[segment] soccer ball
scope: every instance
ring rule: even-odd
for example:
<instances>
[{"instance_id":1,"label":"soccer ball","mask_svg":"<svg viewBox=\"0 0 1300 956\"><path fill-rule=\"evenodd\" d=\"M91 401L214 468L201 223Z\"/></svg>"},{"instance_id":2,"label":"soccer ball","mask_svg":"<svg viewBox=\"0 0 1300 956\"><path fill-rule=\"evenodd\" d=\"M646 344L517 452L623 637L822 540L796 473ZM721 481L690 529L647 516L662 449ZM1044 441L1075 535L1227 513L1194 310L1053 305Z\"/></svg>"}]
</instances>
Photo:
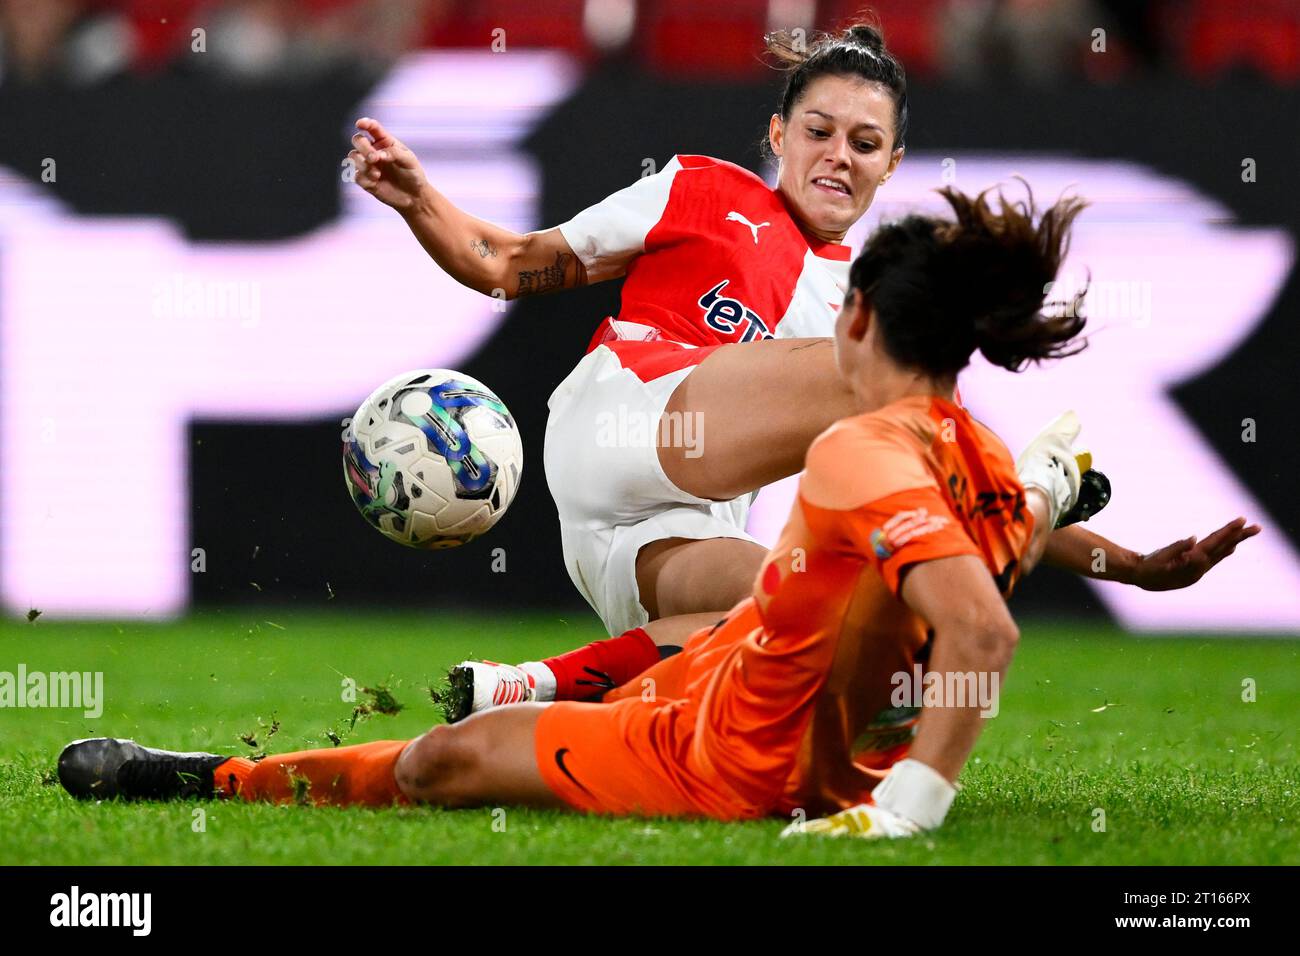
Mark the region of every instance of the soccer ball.
<instances>
[{"instance_id":1,"label":"soccer ball","mask_svg":"<svg viewBox=\"0 0 1300 956\"><path fill-rule=\"evenodd\" d=\"M461 545L488 531L503 516L519 487L523 458L520 434L507 408L493 392L468 375L445 369L420 369L395 377L374 391L345 425L342 450L344 478L360 514L389 539L413 548L446 548Z\"/></svg>"}]
</instances>

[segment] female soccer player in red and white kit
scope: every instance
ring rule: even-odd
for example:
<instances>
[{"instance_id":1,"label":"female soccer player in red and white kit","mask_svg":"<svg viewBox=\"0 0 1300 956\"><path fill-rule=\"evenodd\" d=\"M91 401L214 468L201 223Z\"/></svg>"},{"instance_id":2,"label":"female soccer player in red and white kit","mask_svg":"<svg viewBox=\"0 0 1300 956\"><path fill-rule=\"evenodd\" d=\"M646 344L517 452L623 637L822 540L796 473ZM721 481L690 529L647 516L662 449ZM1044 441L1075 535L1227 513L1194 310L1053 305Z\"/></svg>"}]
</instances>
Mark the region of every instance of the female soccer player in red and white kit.
<instances>
[{"instance_id":1,"label":"female soccer player in red and white kit","mask_svg":"<svg viewBox=\"0 0 1300 956\"><path fill-rule=\"evenodd\" d=\"M860 410L848 385L835 373L830 335L845 292L851 250L842 241L902 161L909 114L904 71L874 27L858 24L838 35L815 36L805 49L788 34L771 34L766 45L788 68L779 108L769 121L767 142L778 164L775 189L737 165L705 156L684 155L556 227L522 235L475 218L455 207L428 182L416 156L375 119L360 119L350 155L359 186L398 211L437 265L470 289L511 298L624 277L619 316L602 321L587 353L550 397L544 468L560 519L564 560L570 577L614 637L558 657L515 667L469 661L453 670L449 717L516 701L583 698L626 681L747 594L765 551L744 529L753 492L800 470L812 439L835 421ZM1243 532L1236 522L1201 542L1188 538L1145 557L1078 528L1062 529L1048 542L1046 560L1083 574L1155 588L1183 587L1199 578ZM1091 569L1098 546L1108 553L1104 573ZM632 425L611 440L611 421Z\"/></svg>"}]
</instances>

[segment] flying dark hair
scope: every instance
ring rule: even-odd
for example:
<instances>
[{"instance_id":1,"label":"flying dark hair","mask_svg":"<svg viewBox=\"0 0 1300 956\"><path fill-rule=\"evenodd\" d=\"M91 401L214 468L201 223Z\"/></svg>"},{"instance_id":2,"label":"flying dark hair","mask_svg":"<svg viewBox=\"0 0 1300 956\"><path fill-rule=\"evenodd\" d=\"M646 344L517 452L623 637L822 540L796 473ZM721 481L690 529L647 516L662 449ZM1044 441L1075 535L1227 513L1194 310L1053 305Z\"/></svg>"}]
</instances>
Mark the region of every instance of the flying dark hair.
<instances>
[{"instance_id":1,"label":"flying dark hair","mask_svg":"<svg viewBox=\"0 0 1300 956\"><path fill-rule=\"evenodd\" d=\"M1068 249L1071 223L1087 204L1076 197L1062 198L1038 218L1027 184L1025 201L1011 202L999 191L996 204L989 203L989 189L972 198L949 187L938 190L953 210L955 221L915 214L876 229L850 269L850 289L861 292L864 307L874 308L884 350L899 364L939 377L953 376L967 365L976 349L993 364L1017 372L1030 362L1067 356L1084 349L1086 342L1075 340L1085 323L1081 307L1086 288L1044 315L1045 296Z\"/></svg>"},{"instance_id":2,"label":"flying dark hair","mask_svg":"<svg viewBox=\"0 0 1300 956\"><path fill-rule=\"evenodd\" d=\"M764 36L767 51L788 74L779 105L779 114L784 122L788 122L795 106L813 81L823 76L857 77L883 86L889 91L894 103L895 134L891 150L904 146L908 122L907 83L903 66L886 48L883 34L876 23L860 21L838 34L817 33L806 40L802 31L775 31Z\"/></svg>"}]
</instances>

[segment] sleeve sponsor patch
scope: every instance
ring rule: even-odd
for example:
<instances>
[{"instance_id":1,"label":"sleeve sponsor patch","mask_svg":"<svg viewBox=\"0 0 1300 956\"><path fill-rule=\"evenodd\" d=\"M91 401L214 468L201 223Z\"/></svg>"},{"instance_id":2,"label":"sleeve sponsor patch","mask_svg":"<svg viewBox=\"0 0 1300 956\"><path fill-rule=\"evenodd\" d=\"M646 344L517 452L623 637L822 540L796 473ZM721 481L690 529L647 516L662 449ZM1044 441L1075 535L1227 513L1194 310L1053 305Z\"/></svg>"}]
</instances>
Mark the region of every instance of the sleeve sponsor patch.
<instances>
[{"instance_id":1,"label":"sleeve sponsor patch","mask_svg":"<svg viewBox=\"0 0 1300 956\"><path fill-rule=\"evenodd\" d=\"M922 507L898 512L870 534L870 541L875 554L882 561L887 560L908 543L924 535L941 530L952 523L951 516L940 514L931 514L927 508Z\"/></svg>"}]
</instances>

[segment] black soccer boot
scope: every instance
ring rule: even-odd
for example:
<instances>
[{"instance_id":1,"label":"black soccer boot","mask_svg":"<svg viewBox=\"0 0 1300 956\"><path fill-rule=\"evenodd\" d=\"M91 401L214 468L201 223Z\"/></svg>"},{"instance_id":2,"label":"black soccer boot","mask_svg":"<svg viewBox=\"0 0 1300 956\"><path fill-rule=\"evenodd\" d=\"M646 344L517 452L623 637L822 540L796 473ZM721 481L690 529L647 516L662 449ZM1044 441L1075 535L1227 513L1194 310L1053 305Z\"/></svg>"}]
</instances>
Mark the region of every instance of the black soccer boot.
<instances>
[{"instance_id":1,"label":"black soccer boot","mask_svg":"<svg viewBox=\"0 0 1300 956\"><path fill-rule=\"evenodd\" d=\"M212 798L215 794L213 771L229 758L209 753L182 753L144 747L131 740L111 738L92 738L74 741L65 747L58 758L58 774L60 781L69 794L80 799L164 800L200 798Z\"/></svg>"}]
</instances>

